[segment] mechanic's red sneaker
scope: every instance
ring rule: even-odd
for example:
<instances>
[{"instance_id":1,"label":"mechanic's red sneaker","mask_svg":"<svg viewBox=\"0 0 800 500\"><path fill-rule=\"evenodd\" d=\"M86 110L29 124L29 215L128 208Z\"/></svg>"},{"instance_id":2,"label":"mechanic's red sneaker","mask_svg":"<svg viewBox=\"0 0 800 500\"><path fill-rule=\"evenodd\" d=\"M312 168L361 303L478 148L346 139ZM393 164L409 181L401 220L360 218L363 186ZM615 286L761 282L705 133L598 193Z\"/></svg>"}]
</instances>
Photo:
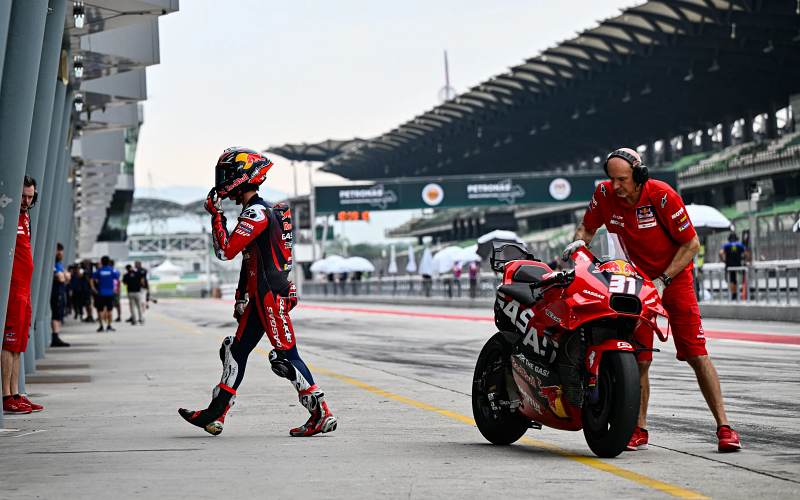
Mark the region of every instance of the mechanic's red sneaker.
<instances>
[{"instance_id":1,"label":"mechanic's red sneaker","mask_svg":"<svg viewBox=\"0 0 800 500\"><path fill-rule=\"evenodd\" d=\"M741 450L741 443L738 433L728 425L725 425L718 427L716 434L719 440L718 451L723 453L728 452L735 452Z\"/></svg>"},{"instance_id":2,"label":"mechanic's red sneaker","mask_svg":"<svg viewBox=\"0 0 800 500\"><path fill-rule=\"evenodd\" d=\"M27 395L17 395L16 398L18 401L20 400L26 403L31 407L31 411L34 412L39 412L43 410L44 410L44 406L42 405L31 402L27 397Z\"/></svg>"},{"instance_id":3,"label":"mechanic's red sneaker","mask_svg":"<svg viewBox=\"0 0 800 500\"><path fill-rule=\"evenodd\" d=\"M12 396L8 396L3 398L3 414L28 414L32 412L30 405L23 401Z\"/></svg>"},{"instance_id":4,"label":"mechanic's red sneaker","mask_svg":"<svg viewBox=\"0 0 800 500\"><path fill-rule=\"evenodd\" d=\"M310 411L310 416L306 423L299 427L294 428L290 430L290 435L294 437L306 437L315 435L319 433L325 433L334 431L337 427L337 419L333 415L324 399L324 394L314 385L308 389L299 393L300 403Z\"/></svg>"},{"instance_id":5,"label":"mechanic's red sneaker","mask_svg":"<svg viewBox=\"0 0 800 500\"><path fill-rule=\"evenodd\" d=\"M626 451L630 451L645 450L648 448L648 431L645 429L637 426L634 431L626 447Z\"/></svg>"}]
</instances>

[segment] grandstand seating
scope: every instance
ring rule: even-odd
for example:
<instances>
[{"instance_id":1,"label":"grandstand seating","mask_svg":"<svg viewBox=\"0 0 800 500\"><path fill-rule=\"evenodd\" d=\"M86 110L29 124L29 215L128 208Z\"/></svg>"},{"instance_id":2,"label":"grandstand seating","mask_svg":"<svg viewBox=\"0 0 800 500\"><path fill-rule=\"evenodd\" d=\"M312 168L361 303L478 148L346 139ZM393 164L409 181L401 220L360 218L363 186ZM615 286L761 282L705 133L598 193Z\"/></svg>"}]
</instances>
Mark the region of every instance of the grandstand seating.
<instances>
[{"instance_id":1,"label":"grandstand seating","mask_svg":"<svg viewBox=\"0 0 800 500\"><path fill-rule=\"evenodd\" d=\"M701 160L696 164L689 167L678 175L681 180L692 177L759 164L791 159L800 156L800 131L785 134L780 138L767 142L751 142L734 145L717 152Z\"/></svg>"}]
</instances>

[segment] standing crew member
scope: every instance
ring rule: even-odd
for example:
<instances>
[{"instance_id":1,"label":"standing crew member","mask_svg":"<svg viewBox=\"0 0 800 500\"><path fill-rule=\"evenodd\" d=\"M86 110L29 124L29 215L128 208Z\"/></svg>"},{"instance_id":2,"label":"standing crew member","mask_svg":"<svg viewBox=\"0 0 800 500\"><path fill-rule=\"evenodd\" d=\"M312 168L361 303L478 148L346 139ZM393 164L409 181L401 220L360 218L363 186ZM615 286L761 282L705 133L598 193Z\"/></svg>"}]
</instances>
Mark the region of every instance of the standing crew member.
<instances>
[{"instance_id":1,"label":"standing crew member","mask_svg":"<svg viewBox=\"0 0 800 500\"><path fill-rule=\"evenodd\" d=\"M23 185L18 222L16 242L4 330L0 363L1 364L3 412L13 414L26 414L43 410L43 406L31 402L26 395L19 394L20 355L27 350L32 312L31 303L31 280L34 268L30 239L31 233L29 211L34 205L37 199L36 184L34 179L26 175L23 181Z\"/></svg>"},{"instance_id":2,"label":"standing crew member","mask_svg":"<svg viewBox=\"0 0 800 500\"><path fill-rule=\"evenodd\" d=\"M248 357L266 331L273 348L269 355L272 370L276 375L289 379L297 391L300 403L311 413L306 423L290 430L290 436L308 436L335 430L337 423L311 373L299 355L289 312L297 303L295 285L287 279L292 263L292 232L291 213L286 205L269 206L257 193L258 186L263 183L267 172L273 165L269 159L252 150L240 148L228 148L221 155L216 166L216 185L209 193L204 208L211 214L212 232L216 255L220 260L230 260L242 251L243 260L234 313L238 323L236 334L223 340L219 353L223 366L222 381L212 390L212 401L206 409L197 411L178 409L184 419L214 435L222 432L226 414L234 403L236 392L243 378ZM233 234L228 232L220 201L225 198L233 199L243 207Z\"/></svg>"},{"instance_id":3,"label":"standing crew member","mask_svg":"<svg viewBox=\"0 0 800 500\"><path fill-rule=\"evenodd\" d=\"M719 252L720 260L724 262L731 300L738 300L738 278L739 271L735 270L729 270L730 267L739 267L743 265L743 262L749 260L749 252L745 246L739 239L735 232L731 232L728 237L728 241L723 245Z\"/></svg>"},{"instance_id":4,"label":"standing crew member","mask_svg":"<svg viewBox=\"0 0 800 500\"><path fill-rule=\"evenodd\" d=\"M106 326L105 331L116 331L111 325L113 317L115 290L120 277L118 272L111 265L111 259L107 256L101 256L101 267L94 272L92 276L92 287L95 294L95 304L97 308L99 317L100 325L96 331L103 332L103 323L105 320Z\"/></svg>"},{"instance_id":5,"label":"standing crew member","mask_svg":"<svg viewBox=\"0 0 800 500\"><path fill-rule=\"evenodd\" d=\"M718 375L706 349L699 308L694 290L692 274L692 260L700 244L681 197L666 183L656 180L649 180L648 172L637 152L628 148L621 148L608 155L604 168L610 179L598 185L572 242L564 251L565 260L578 248L589 243L600 226L605 224L608 231L619 236L633 262L652 279L669 317L678 360L685 361L694 369L699 386L717 424L718 451L722 452L737 451L741 448L739 436L730 426L727 419ZM641 403L638 423L628 445L628 450L646 449L648 440L646 421L649 393L648 371L652 360L652 351L646 350L637 354L641 386ZM635 338L645 349L653 349L653 332L644 335L637 331Z\"/></svg>"}]
</instances>

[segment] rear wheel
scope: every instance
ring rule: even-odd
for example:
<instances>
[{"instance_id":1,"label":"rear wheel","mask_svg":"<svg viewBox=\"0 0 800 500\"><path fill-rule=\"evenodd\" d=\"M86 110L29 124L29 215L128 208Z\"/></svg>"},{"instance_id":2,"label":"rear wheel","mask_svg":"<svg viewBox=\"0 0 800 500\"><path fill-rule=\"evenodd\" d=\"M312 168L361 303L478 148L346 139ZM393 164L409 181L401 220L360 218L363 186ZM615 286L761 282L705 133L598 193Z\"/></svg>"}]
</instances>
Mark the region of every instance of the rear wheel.
<instances>
[{"instance_id":1,"label":"rear wheel","mask_svg":"<svg viewBox=\"0 0 800 500\"><path fill-rule=\"evenodd\" d=\"M599 457L610 458L619 455L625 448L634 430L638 418L640 402L640 390L639 373L634 354L630 352L609 351L603 355L598 380L599 397L596 404L586 404L583 409L583 429L586 441L592 451Z\"/></svg>"},{"instance_id":2,"label":"rear wheel","mask_svg":"<svg viewBox=\"0 0 800 500\"><path fill-rule=\"evenodd\" d=\"M496 445L508 445L518 440L526 431L529 427L530 421L519 413L510 409L506 403L510 400L507 385L510 376L510 364L511 346L505 339L502 333L497 333L485 344L477 360L472 387L472 403L473 413L478 429L487 440Z\"/></svg>"}]
</instances>

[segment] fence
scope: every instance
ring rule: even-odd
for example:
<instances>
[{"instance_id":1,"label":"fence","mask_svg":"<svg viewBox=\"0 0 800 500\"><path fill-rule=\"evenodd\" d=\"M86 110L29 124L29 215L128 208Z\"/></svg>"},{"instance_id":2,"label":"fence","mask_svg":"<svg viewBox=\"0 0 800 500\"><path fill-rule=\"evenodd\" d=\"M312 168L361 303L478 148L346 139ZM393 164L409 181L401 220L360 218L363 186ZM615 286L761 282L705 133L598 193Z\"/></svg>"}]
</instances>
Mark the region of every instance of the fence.
<instances>
[{"instance_id":1,"label":"fence","mask_svg":"<svg viewBox=\"0 0 800 500\"><path fill-rule=\"evenodd\" d=\"M718 263L707 264L697 273L698 295L700 301L723 303L747 302L774 305L791 304L800 306L800 260L757 262L750 266L724 269L724 264ZM494 297L500 279L495 273L485 272L480 274L473 284L468 278L455 279L452 275L442 275L427 280L417 275L370 278L359 281L336 281L332 282L308 281L303 284L302 295L325 296L346 296L357 297L361 295L389 297L430 297L486 299ZM732 300L727 279L735 276L738 288L737 299Z\"/></svg>"},{"instance_id":2,"label":"fence","mask_svg":"<svg viewBox=\"0 0 800 500\"><path fill-rule=\"evenodd\" d=\"M706 264L699 274L703 292L703 298L710 301L729 302L733 301L754 303L796 305L800 305L800 260L784 261L756 262L749 266L733 267L725 268L722 263ZM729 287L731 283L735 284L736 296L735 300L731 298L732 293Z\"/></svg>"},{"instance_id":3,"label":"fence","mask_svg":"<svg viewBox=\"0 0 800 500\"><path fill-rule=\"evenodd\" d=\"M353 296L366 295L418 297L475 298L489 298L494 297L498 283L498 277L493 273L480 273L473 283L469 278L464 277L457 279L450 275L441 275L435 278L426 279L418 275L398 276L365 279L360 281L348 281L322 282L308 281L303 284L302 294L321 296Z\"/></svg>"}]
</instances>

